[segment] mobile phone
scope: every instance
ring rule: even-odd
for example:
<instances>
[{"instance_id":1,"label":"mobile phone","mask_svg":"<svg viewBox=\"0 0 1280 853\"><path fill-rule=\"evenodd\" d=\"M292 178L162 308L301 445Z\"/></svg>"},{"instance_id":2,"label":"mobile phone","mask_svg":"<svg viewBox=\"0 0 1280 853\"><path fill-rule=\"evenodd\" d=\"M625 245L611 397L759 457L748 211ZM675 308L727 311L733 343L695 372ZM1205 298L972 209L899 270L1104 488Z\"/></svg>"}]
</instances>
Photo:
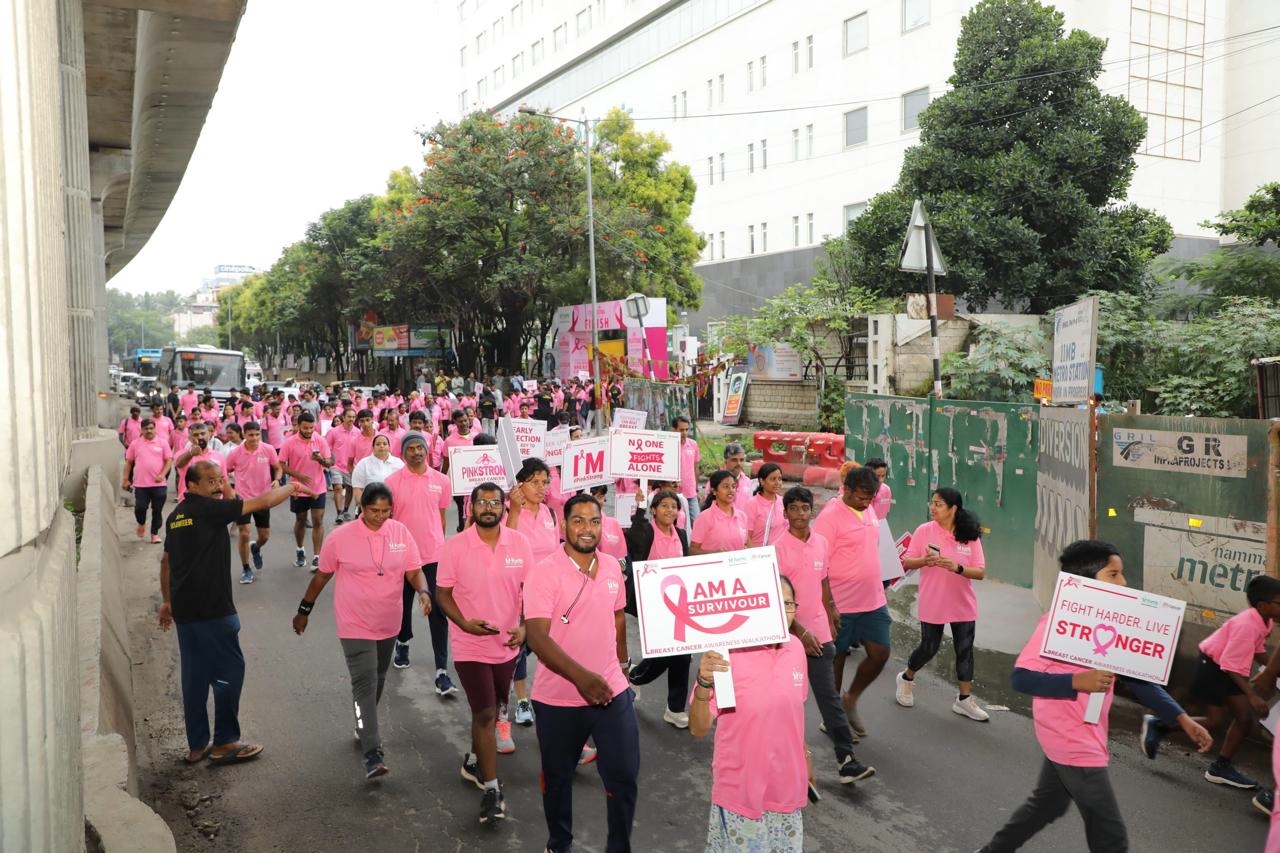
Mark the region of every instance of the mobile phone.
<instances>
[{"instance_id":1,"label":"mobile phone","mask_svg":"<svg viewBox=\"0 0 1280 853\"><path fill-rule=\"evenodd\" d=\"M932 556L936 557L940 556L940 549L937 545L931 544L927 546L927 550Z\"/></svg>"}]
</instances>

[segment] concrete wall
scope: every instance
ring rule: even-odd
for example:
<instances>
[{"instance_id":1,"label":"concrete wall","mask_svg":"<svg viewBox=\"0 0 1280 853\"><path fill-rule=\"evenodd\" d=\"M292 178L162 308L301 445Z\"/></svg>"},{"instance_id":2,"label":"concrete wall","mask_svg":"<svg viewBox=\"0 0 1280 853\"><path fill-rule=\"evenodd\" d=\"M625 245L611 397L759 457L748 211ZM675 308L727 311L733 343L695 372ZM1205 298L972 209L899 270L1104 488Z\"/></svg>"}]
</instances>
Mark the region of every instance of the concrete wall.
<instances>
[{"instance_id":1,"label":"concrete wall","mask_svg":"<svg viewBox=\"0 0 1280 853\"><path fill-rule=\"evenodd\" d=\"M817 381L784 381L750 380L745 402L744 421L753 425L768 425L800 430L818 430L817 406Z\"/></svg>"},{"instance_id":2,"label":"concrete wall","mask_svg":"<svg viewBox=\"0 0 1280 853\"><path fill-rule=\"evenodd\" d=\"M691 334L703 335L707 322L731 315L751 315L769 298L796 284L808 284L812 279L816 262L824 253L820 245L698 264L695 271L703 283L702 308L689 312L688 323Z\"/></svg>"}]
</instances>

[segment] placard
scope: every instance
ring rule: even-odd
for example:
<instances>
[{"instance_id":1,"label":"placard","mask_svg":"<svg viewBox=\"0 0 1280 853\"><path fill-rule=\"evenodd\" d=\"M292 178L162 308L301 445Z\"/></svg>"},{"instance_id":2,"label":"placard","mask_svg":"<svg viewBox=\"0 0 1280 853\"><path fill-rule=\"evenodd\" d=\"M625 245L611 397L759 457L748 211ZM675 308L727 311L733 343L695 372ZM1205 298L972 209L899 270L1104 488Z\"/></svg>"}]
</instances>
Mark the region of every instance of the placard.
<instances>
[{"instance_id":1,"label":"placard","mask_svg":"<svg viewBox=\"0 0 1280 853\"><path fill-rule=\"evenodd\" d=\"M582 383L586 383L590 377L590 372L586 370L580 370L576 372L577 379Z\"/></svg>"},{"instance_id":2,"label":"placard","mask_svg":"<svg viewBox=\"0 0 1280 853\"><path fill-rule=\"evenodd\" d=\"M543 458L545 438L547 430L545 421L535 419L515 418L505 418L504 423L508 424L515 442L521 460L532 458Z\"/></svg>"},{"instance_id":3,"label":"placard","mask_svg":"<svg viewBox=\"0 0 1280 853\"><path fill-rule=\"evenodd\" d=\"M565 447L561 462L561 490L567 494L596 485L610 485L614 479L608 472L609 436L595 436L568 443Z\"/></svg>"},{"instance_id":4,"label":"placard","mask_svg":"<svg viewBox=\"0 0 1280 853\"><path fill-rule=\"evenodd\" d=\"M1049 620L1040 654L1045 657L1128 676L1162 685L1167 683L1184 618L1185 603L1176 599L1060 572L1049 613Z\"/></svg>"},{"instance_id":5,"label":"placard","mask_svg":"<svg viewBox=\"0 0 1280 853\"><path fill-rule=\"evenodd\" d=\"M881 581L891 581L902 578L905 574L899 552L886 519L880 519L879 524L880 530L878 542L878 553L881 569Z\"/></svg>"},{"instance_id":6,"label":"placard","mask_svg":"<svg viewBox=\"0 0 1280 853\"><path fill-rule=\"evenodd\" d=\"M644 411L621 408L614 408L611 427L620 429L644 430L647 422L648 413Z\"/></svg>"},{"instance_id":7,"label":"placard","mask_svg":"<svg viewBox=\"0 0 1280 853\"><path fill-rule=\"evenodd\" d=\"M475 487L486 482L492 482L501 486L507 483L507 471L499 454L494 446L454 446L449 448L449 475L454 496L470 496Z\"/></svg>"},{"instance_id":8,"label":"placard","mask_svg":"<svg viewBox=\"0 0 1280 853\"><path fill-rule=\"evenodd\" d=\"M642 654L647 658L786 642L789 626L784 612L775 548L767 547L635 563L635 585Z\"/></svg>"},{"instance_id":9,"label":"placard","mask_svg":"<svg viewBox=\"0 0 1280 853\"><path fill-rule=\"evenodd\" d=\"M527 379L523 381L523 390L527 393L537 393L539 386L537 379Z\"/></svg>"},{"instance_id":10,"label":"placard","mask_svg":"<svg viewBox=\"0 0 1280 853\"><path fill-rule=\"evenodd\" d=\"M569 440L570 430L566 427L561 426L546 432L543 447L543 460L549 465L557 465L561 463L565 447Z\"/></svg>"},{"instance_id":11,"label":"placard","mask_svg":"<svg viewBox=\"0 0 1280 853\"><path fill-rule=\"evenodd\" d=\"M680 434L675 432L611 429L609 449L609 473L616 478L626 478L675 481L680 481Z\"/></svg>"},{"instance_id":12,"label":"placard","mask_svg":"<svg viewBox=\"0 0 1280 853\"><path fill-rule=\"evenodd\" d=\"M616 493L615 498L614 517L618 520L621 527L625 529L630 528L632 517L635 511L637 501L637 497L636 493Z\"/></svg>"}]
</instances>

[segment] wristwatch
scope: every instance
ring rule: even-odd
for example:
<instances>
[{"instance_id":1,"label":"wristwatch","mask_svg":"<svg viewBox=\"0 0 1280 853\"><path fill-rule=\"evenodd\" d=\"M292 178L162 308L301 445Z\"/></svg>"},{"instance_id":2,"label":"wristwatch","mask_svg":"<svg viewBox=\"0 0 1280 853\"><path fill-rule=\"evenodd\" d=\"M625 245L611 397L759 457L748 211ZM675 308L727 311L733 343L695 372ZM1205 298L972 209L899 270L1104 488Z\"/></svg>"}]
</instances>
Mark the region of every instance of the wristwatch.
<instances>
[{"instance_id":1,"label":"wristwatch","mask_svg":"<svg viewBox=\"0 0 1280 853\"><path fill-rule=\"evenodd\" d=\"M955 570L957 574L963 575L964 571L964 565L957 564L956 570Z\"/></svg>"}]
</instances>

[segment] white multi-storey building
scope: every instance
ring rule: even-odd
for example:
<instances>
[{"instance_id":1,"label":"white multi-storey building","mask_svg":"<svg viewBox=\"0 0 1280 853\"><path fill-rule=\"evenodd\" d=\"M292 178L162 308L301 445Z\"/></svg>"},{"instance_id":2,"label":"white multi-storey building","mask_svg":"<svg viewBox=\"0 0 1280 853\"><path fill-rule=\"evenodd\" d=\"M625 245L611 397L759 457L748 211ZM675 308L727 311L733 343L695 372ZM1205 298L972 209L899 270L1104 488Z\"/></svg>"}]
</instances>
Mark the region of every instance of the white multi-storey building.
<instances>
[{"instance_id":1,"label":"white multi-storey building","mask_svg":"<svg viewBox=\"0 0 1280 853\"><path fill-rule=\"evenodd\" d=\"M699 188L691 222L707 241L699 271L705 284L703 309L690 318L695 328L719 315L750 312L764 298L810 276L823 238L840 233L871 197L895 183L904 151L918 141L917 116L929 100L946 91L961 20L975 0L458 0L455 25L459 115L480 108L507 113L524 104L570 118L597 118L622 105L642 128L663 132L672 143L672 157L690 166ZM1217 244L1217 237L1199 223L1243 202L1251 191L1280 172L1280 7L1274 0L1059 0L1069 28L1084 28L1109 42L1099 83L1104 92L1127 97L1149 120L1128 200L1158 210L1170 220L1178 237L1174 253L1192 257Z\"/></svg>"}]
</instances>

